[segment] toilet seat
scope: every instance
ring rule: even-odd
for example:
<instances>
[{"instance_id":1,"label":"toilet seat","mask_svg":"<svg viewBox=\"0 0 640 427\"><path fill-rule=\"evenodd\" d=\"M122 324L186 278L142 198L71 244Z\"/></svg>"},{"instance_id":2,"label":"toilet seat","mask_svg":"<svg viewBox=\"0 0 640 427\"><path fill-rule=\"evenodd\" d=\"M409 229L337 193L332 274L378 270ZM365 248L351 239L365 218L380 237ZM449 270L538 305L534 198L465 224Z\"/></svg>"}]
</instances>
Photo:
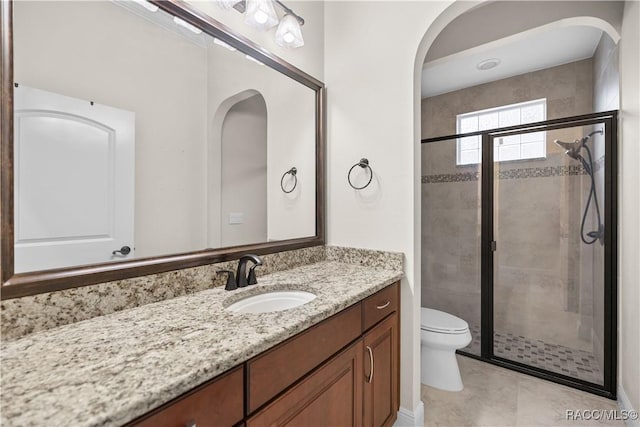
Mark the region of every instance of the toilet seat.
<instances>
[{"instance_id":1,"label":"toilet seat","mask_svg":"<svg viewBox=\"0 0 640 427\"><path fill-rule=\"evenodd\" d=\"M421 330L444 334L463 334L469 331L467 322L453 315L438 310L426 308L421 308Z\"/></svg>"}]
</instances>

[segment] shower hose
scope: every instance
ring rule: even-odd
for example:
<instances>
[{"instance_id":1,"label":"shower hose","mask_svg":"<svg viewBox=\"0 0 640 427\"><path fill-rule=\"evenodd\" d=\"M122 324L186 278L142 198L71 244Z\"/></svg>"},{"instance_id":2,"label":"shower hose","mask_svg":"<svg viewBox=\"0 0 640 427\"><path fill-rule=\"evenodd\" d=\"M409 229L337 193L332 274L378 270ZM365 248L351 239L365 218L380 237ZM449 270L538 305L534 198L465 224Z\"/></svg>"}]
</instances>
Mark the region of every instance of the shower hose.
<instances>
[{"instance_id":1,"label":"shower hose","mask_svg":"<svg viewBox=\"0 0 640 427\"><path fill-rule=\"evenodd\" d=\"M581 240L586 244L590 245L599 240L603 232L603 228L595 185L592 154L588 146L586 144L582 147L586 150L588 158L588 162L580 155L577 156L590 178L591 185L581 222ZM590 206L592 201L593 201L596 213L598 227L597 231L592 231L585 233L585 225Z\"/></svg>"}]
</instances>

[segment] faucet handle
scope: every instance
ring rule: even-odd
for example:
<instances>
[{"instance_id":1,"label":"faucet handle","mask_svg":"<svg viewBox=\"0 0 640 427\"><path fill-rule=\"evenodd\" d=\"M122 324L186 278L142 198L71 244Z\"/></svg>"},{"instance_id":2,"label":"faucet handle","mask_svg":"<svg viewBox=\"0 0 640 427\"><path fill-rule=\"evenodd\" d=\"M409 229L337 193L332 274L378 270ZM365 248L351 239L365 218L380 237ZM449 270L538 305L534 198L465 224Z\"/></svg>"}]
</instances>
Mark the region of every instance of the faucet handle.
<instances>
[{"instance_id":1,"label":"faucet handle","mask_svg":"<svg viewBox=\"0 0 640 427\"><path fill-rule=\"evenodd\" d=\"M236 280L234 274L234 272L230 270L220 270L215 274L219 275L223 274L227 274L227 282L225 288L225 290L233 290L237 289L237 285Z\"/></svg>"},{"instance_id":2,"label":"faucet handle","mask_svg":"<svg viewBox=\"0 0 640 427\"><path fill-rule=\"evenodd\" d=\"M255 268L262 264L256 264L251 267L250 267L248 275L248 280L247 278L248 285L253 285L257 284L257 280L255 270Z\"/></svg>"}]
</instances>

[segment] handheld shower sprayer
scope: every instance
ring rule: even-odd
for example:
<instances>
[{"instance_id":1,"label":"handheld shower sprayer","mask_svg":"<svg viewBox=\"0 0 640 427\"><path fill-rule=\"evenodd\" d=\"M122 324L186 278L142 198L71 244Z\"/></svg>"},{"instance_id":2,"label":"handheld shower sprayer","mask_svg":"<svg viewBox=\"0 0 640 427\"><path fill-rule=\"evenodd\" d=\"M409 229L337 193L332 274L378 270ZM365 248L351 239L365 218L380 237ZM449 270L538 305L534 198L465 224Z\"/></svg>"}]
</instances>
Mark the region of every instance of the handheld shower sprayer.
<instances>
[{"instance_id":1,"label":"handheld shower sprayer","mask_svg":"<svg viewBox=\"0 0 640 427\"><path fill-rule=\"evenodd\" d=\"M553 142L565 150L565 154L574 159L580 161L584 169L590 177L591 185L581 223L581 238L584 243L589 245L594 243L604 236L604 227L602 223L595 186L595 182L593 166L593 161L591 151L587 145L588 140L595 134L604 134L603 129L598 129L579 139L577 139L572 142L564 142L557 139ZM585 223L592 199L595 206L598 230L584 233ZM583 148L587 152L588 162L580 153Z\"/></svg>"}]
</instances>

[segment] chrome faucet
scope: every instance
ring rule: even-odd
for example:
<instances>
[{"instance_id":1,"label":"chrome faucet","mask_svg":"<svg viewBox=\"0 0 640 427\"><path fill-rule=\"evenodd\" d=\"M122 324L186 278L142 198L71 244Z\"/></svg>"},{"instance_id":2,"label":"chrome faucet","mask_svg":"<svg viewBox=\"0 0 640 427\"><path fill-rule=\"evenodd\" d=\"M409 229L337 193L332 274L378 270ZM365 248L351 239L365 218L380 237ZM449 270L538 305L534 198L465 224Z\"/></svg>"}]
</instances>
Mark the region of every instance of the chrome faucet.
<instances>
[{"instance_id":1,"label":"chrome faucet","mask_svg":"<svg viewBox=\"0 0 640 427\"><path fill-rule=\"evenodd\" d=\"M263 264L262 260L258 255L248 254L240 258L236 274L234 277L234 272L230 270L221 270L217 272L218 275L225 274L227 275L227 280L225 290L235 290L238 288L247 286L257 284L257 280L255 270L255 268ZM254 263L249 269L248 275L247 277L246 267L249 260Z\"/></svg>"}]
</instances>

